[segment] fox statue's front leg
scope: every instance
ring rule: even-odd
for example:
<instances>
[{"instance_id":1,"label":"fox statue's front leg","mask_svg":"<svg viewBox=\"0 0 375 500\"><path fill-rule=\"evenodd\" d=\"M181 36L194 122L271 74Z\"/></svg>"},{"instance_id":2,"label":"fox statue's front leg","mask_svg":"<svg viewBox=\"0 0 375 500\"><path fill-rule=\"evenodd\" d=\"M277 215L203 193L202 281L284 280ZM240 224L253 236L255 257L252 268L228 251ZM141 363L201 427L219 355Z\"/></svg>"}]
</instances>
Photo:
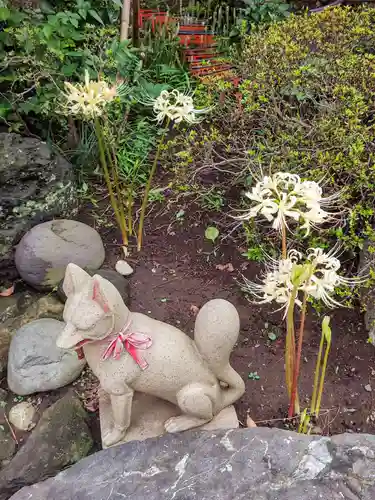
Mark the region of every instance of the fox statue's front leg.
<instances>
[{"instance_id":1,"label":"fox statue's front leg","mask_svg":"<svg viewBox=\"0 0 375 500\"><path fill-rule=\"evenodd\" d=\"M118 443L124 439L127 429L129 428L131 419L132 403L134 391L127 386L125 386L121 394L115 393L110 389L109 391L111 411L113 419L113 427L107 431L107 432L102 438L103 444L106 448L112 446Z\"/></svg>"}]
</instances>

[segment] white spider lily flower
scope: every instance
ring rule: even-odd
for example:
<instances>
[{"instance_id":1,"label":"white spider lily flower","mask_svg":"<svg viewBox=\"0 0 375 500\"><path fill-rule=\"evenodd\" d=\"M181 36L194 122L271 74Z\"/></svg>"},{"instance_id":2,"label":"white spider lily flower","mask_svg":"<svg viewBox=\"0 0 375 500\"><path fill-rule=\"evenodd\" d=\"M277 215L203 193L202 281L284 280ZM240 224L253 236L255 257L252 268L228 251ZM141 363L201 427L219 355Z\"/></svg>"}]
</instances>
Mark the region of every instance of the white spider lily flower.
<instances>
[{"instance_id":1,"label":"white spider lily flower","mask_svg":"<svg viewBox=\"0 0 375 500\"><path fill-rule=\"evenodd\" d=\"M267 197L265 197L265 191L261 190L260 186L257 186L251 189L253 191L245 193L245 196L252 201L256 203L249 211L238 217L238 219L244 220L248 220L249 218L253 218L260 214L262 215L270 222L274 219L274 215L278 209L278 205L274 201Z\"/></svg>"},{"instance_id":2,"label":"white spider lily flower","mask_svg":"<svg viewBox=\"0 0 375 500\"><path fill-rule=\"evenodd\" d=\"M288 258L277 261L271 258L268 262L267 268L259 284L245 278L242 287L243 291L254 296L256 302L260 304L275 302L282 305L278 310L284 309L286 314L288 308L292 297L293 288L292 277L294 267L299 261L302 256L299 252L292 250L288 252ZM296 301L300 306L300 301L297 296Z\"/></svg>"},{"instance_id":3,"label":"white spider lily flower","mask_svg":"<svg viewBox=\"0 0 375 500\"><path fill-rule=\"evenodd\" d=\"M321 272L321 277L319 277L315 274L311 276L309 283L302 287L303 291L307 292L308 295L318 300L322 300L325 305L332 308L336 306L342 307L342 304L334 299L331 295L333 295L336 287L343 283L340 276L335 271L325 270Z\"/></svg>"},{"instance_id":4,"label":"white spider lily flower","mask_svg":"<svg viewBox=\"0 0 375 500\"><path fill-rule=\"evenodd\" d=\"M289 196L283 192L277 204L277 209L276 213L275 218L272 225L273 229L281 231L283 225L288 228L287 218L291 218L298 221L301 215L299 211L292 209L297 205L298 199L294 196Z\"/></svg>"},{"instance_id":5,"label":"white spider lily flower","mask_svg":"<svg viewBox=\"0 0 375 500\"><path fill-rule=\"evenodd\" d=\"M290 250L286 259L281 259L280 261L270 260L267 269L259 283L255 283L244 278L243 290L255 297L256 301L261 304L275 302L282 305L281 309L285 309L285 315L289 306L294 288L296 287L296 304L301 307L301 294L307 293L307 296L321 301L330 308L344 305L333 298L336 288L342 285L353 286L364 281L364 278L347 278L340 276L337 272L340 268L340 262L337 257L339 249L335 248L327 253L321 248L310 248L305 258L295 250Z\"/></svg>"},{"instance_id":6,"label":"white spider lily flower","mask_svg":"<svg viewBox=\"0 0 375 500\"><path fill-rule=\"evenodd\" d=\"M78 83L74 85L69 82L64 83L66 90L65 96L67 101L67 110L74 115L80 115L87 119L93 119L101 115L106 105L116 97L117 93L116 87L110 87L104 80L90 81L87 69L85 72L85 83L83 84Z\"/></svg>"},{"instance_id":7,"label":"white spider lily flower","mask_svg":"<svg viewBox=\"0 0 375 500\"><path fill-rule=\"evenodd\" d=\"M318 182L310 181L302 181L298 175L284 172L278 172L270 176L265 176L262 180L258 181L251 191L245 193L245 196L255 204L245 213L235 218L242 220L247 220L258 216L262 216L272 223L272 228L280 231L283 227L288 227L288 220L302 222L301 228L305 230L307 236L313 226L324 222L333 216L322 208L328 206L339 195L334 195L327 198L322 198L322 189Z\"/></svg>"},{"instance_id":8,"label":"white spider lily flower","mask_svg":"<svg viewBox=\"0 0 375 500\"><path fill-rule=\"evenodd\" d=\"M322 190L321 186L317 183L313 181L305 181L295 184L294 190L298 196L302 197L305 201L306 205L310 208L314 207L321 202L322 198Z\"/></svg>"},{"instance_id":9,"label":"white spider lily flower","mask_svg":"<svg viewBox=\"0 0 375 500\"><path fill-rule=\"evenodd\" d=\"M201 121L199 115L205 114L211 110L209 108L201 109L195 109L193 99L190 94L185 94L176 90L168 91L164 89L156 99L148 99L144 104L152 106L156 117L156 121L160 123L168 119L176 123L180 123L184 121L191 124Z\"/></svg>"},{"instance_id":10,"label":"white spider lily flower","mask_svg":"<svg viewBox=\"0 0 375 500\"><path fill-rule=\"evenodd\" d=\"M317 203L315 206L311 207L308 211L303 213L301 216L304 222L299 228L305 230L305 236L309 235L311 227L316 227L317 225L322 223L332 216L327 212L322 209Z\"/></svg>"},{"instance_id":11,"label":"white spider lily flower","mask_svg":"<svg viewBox=\"0 0 375 500\"><path fill-rule=\"evenodd\" d=\"M314 263L317 266L324 266L326 270L331 270L336 271L340 269L341 265L339 260L336 256L340 251L339 247L335 247L326 254L323 249L319 247L316 248L312 248L308 249L307 259Z\"/></svg>"}]
</instances>

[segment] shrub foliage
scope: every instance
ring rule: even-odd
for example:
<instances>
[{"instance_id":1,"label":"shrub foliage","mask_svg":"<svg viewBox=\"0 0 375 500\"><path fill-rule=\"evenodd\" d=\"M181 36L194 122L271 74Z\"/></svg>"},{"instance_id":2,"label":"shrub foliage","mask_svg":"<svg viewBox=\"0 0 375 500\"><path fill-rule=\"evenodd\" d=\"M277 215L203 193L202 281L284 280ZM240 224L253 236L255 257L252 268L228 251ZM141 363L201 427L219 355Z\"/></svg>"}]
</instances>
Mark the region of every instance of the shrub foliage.
<instances>
[{"instance_id":1,"label":"shrub foliage","mask_svg":"<svg viewBox=\"0 0 375 500\"><path fill-rule=\"evenodd\" d=\"M337 238L343 242L346 249L356 252L362 247L365 238L374 237L375 177L375 150L374 135L375 111L375 9L367 8L354 9L339 7L311 15L291 15L287 20L264 27L246 37L244 54L233 58L240 81L239 87L228 81L213 79L198 87L196 97L200 105L215 105L210 126L204 125L204 133L198 132L197 137L206 136L206 143L185 136L184 164L212 165L226 185L233 207L233 184L249 187L254 181L254 175L278 171L294 172L307 179L323 181L325 195L340 191L339 205L345 208L345 224L343 228L324 231L311 235L311 243L324 245L327 239ZM247 237L253 240L254 228L246 228Z\"/></svg>"},{"instance_id":2,"label":"shrub foliage","mask_svg":"<svg viewBox=\"0 0 375 500\"><path fill-rule=\"evenodd\" d=\"M373 235L373 228L375 192L375 145L374 140L375 106L375 9L335 8L310 16L292 16L287 20L248 37L241 68L244 115L248 137L246 142L252 169L294 171L308 178L318 180L323 179L327 189L342 190L342 201L350 210L347 228L335 232L350 248L361 247L364 237Z\"/></svg>"}]
</instances>

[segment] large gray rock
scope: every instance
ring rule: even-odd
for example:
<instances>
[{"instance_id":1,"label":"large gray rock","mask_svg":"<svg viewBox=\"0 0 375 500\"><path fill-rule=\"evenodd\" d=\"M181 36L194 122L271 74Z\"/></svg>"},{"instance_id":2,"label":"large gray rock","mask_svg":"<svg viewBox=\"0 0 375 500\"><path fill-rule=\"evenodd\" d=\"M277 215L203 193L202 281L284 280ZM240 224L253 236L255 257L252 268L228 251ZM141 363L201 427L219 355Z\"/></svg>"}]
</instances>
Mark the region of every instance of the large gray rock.
<instances>
[{"instance_id":1,"label":"large gray rock","mask_svg":"<svg viewBox=\"0 0 375 500\"><path fill-rule=\"evenodd\" d=\"M85 366L85 360L79 360L76 353L61 349L56 346L56 341L65 326L63 322L52 319L39 319L25 325L13 335L9 349L8 366L8 386L15 393L19 395L28 395L37 392L52 390L65 386L77 378Z\"/></svg>"},{"instance_id":2,"label":"large gray rock","mask_svg":"<svg viewBox=\"0 0 375 500\"><path fill-rule=\"evenodd\" d=\"M63 306L59 300L52 295L42 296L36 292L32 294L28 292L21 292L5 299L15 298L15 302L8 302L8 307L0 315L0 376L3 374L7 366L8 354L10 342L13 334L24 325L36 319L43 318L52 318L61 320L63 313Z\"/></svg>"},{"instance_id":3,"label":"large gray rock","mask_svg":"<svg viewBox=\"0 0 375 500\"><path fill-rule=\"evenodd\" d=\"M74 175L72 166L61 156L52 152L46 144L35 138L23 137L17 134L0 133L0 269L6 266L11 258L13 246L27 230L38 223L56 216L65 216L72 213L77 205L77 198L74 183Z\"/></svg>"},{"instance_id":4,"label":"large gray rock","mask_svg":"<svg viewBox=\"0 0 375 500\"><path fill-rule=\"evenodd\" d=\"M0 500L5 500L24 485L32 484L51 476L84 457L89 453L93 443L89 429L86 422L86 414L78 398L70 392L44 412L36 427L25 443L6 467L0 473Z\"/></svg>"},{"instance_id":5,"label":"large gray rock","mask_svg":"<svg viewBox=\"0 0 375 500\"><path fill-rule=\"evenodd\" d=\"M109 269L99 269L101 270L89 272L90 276L96 274L102 277L112 283L116 288L120 294L124 302L128 306L130 306L130 283L129 279L125 278L117 272L113 270ZM63 279L59 285L57 289L57 294L61 301L65 303L67 298L63 290Z\"/></svg>"},{"instance_id":6,"label":"large gray rock","mask_svg":"<svg viewBox=\"0 0 375 500\"><path fill-rule=\"evenodd\" d=\"M260 500L373 500L375 496L375 436L346 434L332 438L318 437L309 437L276 429L257 428L250 429L210 432L187 432L175 435L167 435L163 438L130 443L96 453L53 478L22 490L13 496L11 500L62 500L95 500L128 498L132 500L225 500L229 499Z\"/></svg>"},{"instance_id":7,"label":"large gray rock","mask_svg":"<svg viewBox=\"0 0 375 500\"><path fill-rule=\"evenodd\" d=\"M31 285L39 289L50 290L57 286L64 275L67 264L73 263L85 269L96 270L102 265L105 255L103 243L97 231L85 224L76 221L63 219L46 222L31 229L21 240L16 250L15 261L17 269L23 279Z\"/></svg>"}]
</instances>

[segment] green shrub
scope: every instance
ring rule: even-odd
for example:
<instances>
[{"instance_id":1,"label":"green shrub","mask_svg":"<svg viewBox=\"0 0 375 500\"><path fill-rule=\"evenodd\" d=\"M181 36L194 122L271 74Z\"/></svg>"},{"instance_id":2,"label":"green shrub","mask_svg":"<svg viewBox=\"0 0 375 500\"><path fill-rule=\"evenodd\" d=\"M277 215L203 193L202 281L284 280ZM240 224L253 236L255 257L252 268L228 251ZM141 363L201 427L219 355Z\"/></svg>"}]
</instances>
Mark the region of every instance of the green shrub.
<instances>
[{"instance_id":1,"label":"green shrub","mask_svg":"<svg viewBox=\"0 0 375 500\"><path fill-rule=\"evenodd\" d=\"M210 119L210 126L202 124L203 130L197 130L197 138L209 134L209 157L206 145L184 138L184 153L190 163L205 167L211 163L211 169L220 173L222 186L226 187L231 207L234 206L234 192L251 188L257 175L280 171L295 172L305 179L322 181L325 196L340 190L339 208L346 222L341 229L323 229L311 233L310 243L324 247L334 239L339 239L354 256L362 246L365 238L374 238L375 180L375 9L340 7L312 15L292 15L285 21L261 28L246 38L244 53L233 60L241 81L239 87L233 82L213 77L197 88L196 95L199 106L216 105ZM264 224L252 230L265 232ZM303 236L295 233L295 239L299 240Z\"/></svg>"},{"instance_id":2,"label":"green shrub","mask_svg":"<svg viewBox=\"0 0 375 500\"><path fill-rule=\"evenodd\" d=\"M248 37L242 65L240 69L243 79L241 90L243 94L244 117L249 135L247 142L252 169L292 171L312 180L324 180L325 192L342 190L341 201L343 206L350 209L347 226L335 234L351 248L361 247L364 237L373 235L375 188L374 98L375 92L375 10L370 8L354 9L340 7L309 16L292 16L284 22L272 26Z\"/></svg>"},{"instance_id":3,"label":"green shrub","mask_svg":"<svg viewBox=\"0 0 375 500\"><path fill-rule=\"evenodd\" d=\"M139 48L132 47L129 41L119 42L119 25L112 15L120 9L115 5L121 0L114 0L103 9L98 1L72 0L62 11L45 6L35 10L20 10L0 2L0 117L11 129L25 132L29 129L45 138L53 133L52 140L63 143L68 133L66 120L59 111L59 99L66 80L73 82L83 79L84 71L88 70L91 78L96 79L99 74L107 80L113 82L120 76L132 89L133 104L142 92L159 95L161 88L188 86L189 80L186 71L179 61L179 44L174 33L142 40Z\"/></svg>"}]
</instances>

